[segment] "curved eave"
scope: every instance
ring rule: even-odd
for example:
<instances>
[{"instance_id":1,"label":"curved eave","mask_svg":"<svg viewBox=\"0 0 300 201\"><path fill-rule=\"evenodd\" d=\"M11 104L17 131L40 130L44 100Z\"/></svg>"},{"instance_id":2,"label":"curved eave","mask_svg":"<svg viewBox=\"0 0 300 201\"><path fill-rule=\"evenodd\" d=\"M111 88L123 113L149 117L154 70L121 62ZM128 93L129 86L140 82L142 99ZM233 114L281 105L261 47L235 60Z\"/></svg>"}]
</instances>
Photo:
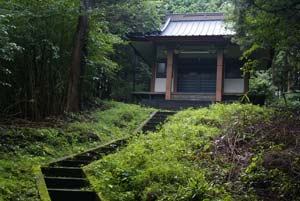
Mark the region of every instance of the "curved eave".
<instances>
[{"instance_id":1,"label":"curved eave","mask_svg":"<svg viewBox=\"0 0 300 201\"><path fill-rule=\"evenodd\" d=\"M164 25L161 29L161 32L165 31L165 30L169 25L171 21L171 18L169 17Z\"/></svg>"}]
</instances>

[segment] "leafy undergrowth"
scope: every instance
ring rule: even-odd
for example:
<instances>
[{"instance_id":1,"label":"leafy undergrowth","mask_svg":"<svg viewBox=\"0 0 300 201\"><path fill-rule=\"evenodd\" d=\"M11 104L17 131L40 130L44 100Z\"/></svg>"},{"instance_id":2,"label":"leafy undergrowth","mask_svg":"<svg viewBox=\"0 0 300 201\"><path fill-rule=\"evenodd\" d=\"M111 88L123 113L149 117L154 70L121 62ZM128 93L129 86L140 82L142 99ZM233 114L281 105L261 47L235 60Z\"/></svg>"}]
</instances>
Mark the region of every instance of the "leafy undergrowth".
<instances>
[{"instance_id":1,"label":"leafy undergrowth","mask_svg":"<svg viewBox=\"0 0 300 201\"><path fill-rule=\"evenodd\" d=\"M17 201L15 200L30 201L39 200L36 184L35 176L32 170L33 166L46 164L50 161L66 155L73 154L95 146L118 138L125 137L133 133L140 123L149 116L151 109L142 108L136 105L132 105L114 102L104 102L104 105L99 109L78 114L72 114L67 118L71 123L65 123L63 127L57 128L43 128L39 129L27 128L5 129L0 127L0 200L8 200Z\"/></svg>"},{"instance_id":2,"label":"leafy undergrowth","mask_svg":"<svg viewBox=\"0 0 300 201\"><path fill-rule=\"evenodd\" d=\"M228 105L216 104L207 109L189 110L182 111L170 118L169 122L165 124L159 132L134 138L128 146L119 152L108 156L87 166L85 170L94 188L104 200L117 201L143 200L147 201L158 200L265 200L297 200L300 196L300 180L299 141L300 127L299 114L274 110L251 105L232 104Z\"/></svg>"}]
</instances>

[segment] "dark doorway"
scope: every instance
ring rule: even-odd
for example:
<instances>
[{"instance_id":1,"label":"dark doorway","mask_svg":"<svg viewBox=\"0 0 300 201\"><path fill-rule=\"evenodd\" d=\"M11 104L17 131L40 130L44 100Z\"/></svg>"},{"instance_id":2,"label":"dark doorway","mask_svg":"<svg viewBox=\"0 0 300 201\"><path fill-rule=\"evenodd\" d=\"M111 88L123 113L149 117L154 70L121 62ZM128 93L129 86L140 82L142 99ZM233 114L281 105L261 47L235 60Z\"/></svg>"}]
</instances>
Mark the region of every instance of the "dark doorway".
<instances>
[{"instance_id":1,"label":"dark doorway","mask_svg":"<svg viewBox=\"0 0 300 201\"><path fill-rule=\"evenodd\" d=\"M194 59L183 59L179 61L178 70L177 92L198 93L215 93L216 89L216 59L200 59L202 60Z\"/></svg>"}]
</instances>

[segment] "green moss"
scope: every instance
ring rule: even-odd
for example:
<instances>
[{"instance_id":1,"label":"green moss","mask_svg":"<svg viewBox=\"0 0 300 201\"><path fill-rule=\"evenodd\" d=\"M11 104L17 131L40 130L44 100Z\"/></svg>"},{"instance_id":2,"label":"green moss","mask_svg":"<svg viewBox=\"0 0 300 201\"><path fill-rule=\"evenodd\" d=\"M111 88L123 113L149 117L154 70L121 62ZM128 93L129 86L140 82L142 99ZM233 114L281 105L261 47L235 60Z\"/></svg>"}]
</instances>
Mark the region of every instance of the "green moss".
<instances>
[{"instance_id":1,"label":"green moss","mask_svg":"<svg viewBox=\"0 0 300 201\"><path fill-rule=\"evenodd\" d=\"M33 172L36 178L36 182L39 195L41 201L51 201L51 199L48 192L45 181L44 180L43 175L41 169L41 167L39 166L34 166L33 168Z\"/></svg>"}]
</instances>

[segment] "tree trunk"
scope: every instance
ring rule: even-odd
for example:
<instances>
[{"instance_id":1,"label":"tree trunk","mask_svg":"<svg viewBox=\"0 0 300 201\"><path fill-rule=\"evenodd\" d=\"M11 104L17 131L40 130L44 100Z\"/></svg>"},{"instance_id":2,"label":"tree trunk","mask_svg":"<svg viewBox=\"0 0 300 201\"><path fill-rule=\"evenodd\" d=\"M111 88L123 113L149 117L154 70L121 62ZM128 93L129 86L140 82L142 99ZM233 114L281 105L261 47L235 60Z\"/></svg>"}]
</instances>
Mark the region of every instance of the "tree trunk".
<instances>
[{"instance_id":1,"label":"tree trunk","mask_svg":"<svg viewBox=\"0 0 300 201\"><path fill-rule=\"evenodd\" d=\"M270 48L269 52L269 56L268 67L270 67L272 71L272 84L275 85L275 79L276 75L275 77L276 71L274 63L274 60L275 52L274 48Z\"/></svg>"},{"instance_id":2,"label":"tree trunk","mask_svg":"<svg viewBox=\"0 0 300 201\"><path fill-rule=\"evenodd\" d=\"M67 100L66 112L76 112L80 111L81 107L80 108L81 102L81 84L82 86L81 76L83 73L85 63L84 58L84 51L86 48L86 42L88 30L88 16L84 13L79 16L74 43L74 47L72 53L72 62L70 67L69 82ZM80 7L81 11L86 11L88 9L89 5L88 1L81 0L81 2Z\"/></svg>"}]
</instances>

